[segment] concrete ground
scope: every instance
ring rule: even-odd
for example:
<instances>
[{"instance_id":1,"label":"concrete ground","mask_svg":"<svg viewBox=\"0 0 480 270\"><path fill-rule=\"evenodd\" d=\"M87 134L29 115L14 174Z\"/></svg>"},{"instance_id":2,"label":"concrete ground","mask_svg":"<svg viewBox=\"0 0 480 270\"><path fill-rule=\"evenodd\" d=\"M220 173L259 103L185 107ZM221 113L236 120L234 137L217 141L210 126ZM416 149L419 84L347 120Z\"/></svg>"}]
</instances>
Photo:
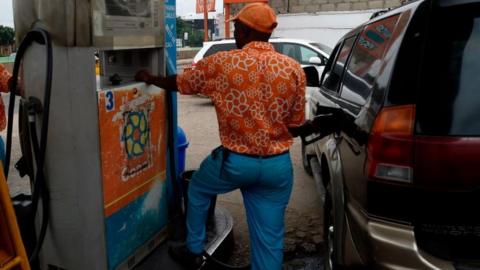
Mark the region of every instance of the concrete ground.
<instances>
[{"instance_id":1,"label":"concrete ground","mask_svg":"<svg viewBox=\"0 0 480 270\"><path fill-rule=\"evenodd\" d=\"M322 203L317 193L313 179L303 171L301 160L300 142L297 138L291 152L294 169L294 186L292 196L286 214L286 230L285 249L286 269L320 269L321 260L320 255L323 249L322 226ZM187 150L186 169L192 169L198 168L202 160L216 147L220 144L217 121L213 105L209 99L196 96L178 96L178 118L179 124L184 130L190 143ZM249 261L249 246L248 231L242 197L238 190L218 197L219 204L229 209L234 218L234 229L236 244L234 254L230 262L236 264L243 264Z\"/></svg>"}]
</instances>

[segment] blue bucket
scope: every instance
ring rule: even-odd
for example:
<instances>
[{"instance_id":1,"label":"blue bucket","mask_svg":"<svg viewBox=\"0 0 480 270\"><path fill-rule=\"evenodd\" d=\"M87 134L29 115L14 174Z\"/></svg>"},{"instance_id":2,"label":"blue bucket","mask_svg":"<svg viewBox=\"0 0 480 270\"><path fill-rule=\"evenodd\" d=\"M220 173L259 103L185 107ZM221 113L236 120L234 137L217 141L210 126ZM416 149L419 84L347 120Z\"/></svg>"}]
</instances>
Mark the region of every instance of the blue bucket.
<instances>
[{"instance_id":1,"label":"blue bucket","mask_svg":"<svg viewBox=\"0 0 480 270\"><path fill-rule=\"evenodd\" d=\"M189 143L185 134L183 130L179 127L177 127L177 153L178 157L177 170L177 175L181 175L185 170L186 153L186 149L188 148Z\"/></svg>"}]
</instances>

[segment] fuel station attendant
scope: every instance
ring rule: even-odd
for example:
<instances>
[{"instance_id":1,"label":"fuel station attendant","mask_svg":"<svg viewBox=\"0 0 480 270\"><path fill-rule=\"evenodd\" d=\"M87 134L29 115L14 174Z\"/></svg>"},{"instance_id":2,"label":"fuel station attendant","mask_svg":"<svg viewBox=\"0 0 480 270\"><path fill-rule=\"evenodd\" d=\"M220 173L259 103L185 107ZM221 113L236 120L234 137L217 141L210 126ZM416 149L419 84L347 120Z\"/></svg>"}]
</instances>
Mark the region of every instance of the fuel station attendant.
<instances>
[{"instance_id":1,"label":"fuel station attendant","mask_svg":"<svg viewBox=\"0 0 480 270\"><path fill-rule=\"evenodd\" d=\"M176 247L171 250L172 256L193 269L202 263L202 255L206 239L206 219L211 197L237 189L241 190L246 210L251 242L251 262L253 270L282 269L284 238L284 214L292 192L293 171L289 150L293 142L294 130L305 122L305 75L300 65L294 60L276 52L268 41L277 24L275 13L268 4L254 3L246 6L232 19L235 23L234 35L238 49L226 52L219 52L200 61L195 68L180 75L165 78L152 76L144 70L137 74L136 79L167 89L177 89L182 94L203 94L211 98L216 109L222 146L214 150L202 163L198 171L193 175L188 192L187 228L188 233L186 246Z\"/></svg>"}]
</instances>

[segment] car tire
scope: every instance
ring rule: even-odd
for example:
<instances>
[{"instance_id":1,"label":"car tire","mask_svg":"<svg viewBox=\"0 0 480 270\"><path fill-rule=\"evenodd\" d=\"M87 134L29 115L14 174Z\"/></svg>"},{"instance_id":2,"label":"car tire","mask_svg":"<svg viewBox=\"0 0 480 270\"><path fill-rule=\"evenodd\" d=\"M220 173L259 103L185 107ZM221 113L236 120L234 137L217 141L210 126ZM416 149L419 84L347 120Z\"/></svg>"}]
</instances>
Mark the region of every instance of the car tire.
<instances>
[{"instance_id":1,"label":"car tire","mask_svg":"<svg viewBox=\"0 0 480 270\"><path fill-rule=\"evenodd\" d=\"M301 147L302 157L302 164L305 171L308 175L312 176L313 174L310 162L310 160L312 157L312 156L307 154L306 151L306 147L302 141Z\"/></svg>"},{"instance_id":2,"label":"car tire","mask_svg":"<svg viewBox=\"0 0 480 270\"><path fill-rule=\"evenodd\" d=\"M326 252L324 260L324 270L337 270L338 266L335 257L336 250L334 245L335 241L334 233L335 227L334 216L333 201L331 189L331 185L328 183L325 193L324 212L324 242L326 245Z\"/></svg>"}]
</instances>

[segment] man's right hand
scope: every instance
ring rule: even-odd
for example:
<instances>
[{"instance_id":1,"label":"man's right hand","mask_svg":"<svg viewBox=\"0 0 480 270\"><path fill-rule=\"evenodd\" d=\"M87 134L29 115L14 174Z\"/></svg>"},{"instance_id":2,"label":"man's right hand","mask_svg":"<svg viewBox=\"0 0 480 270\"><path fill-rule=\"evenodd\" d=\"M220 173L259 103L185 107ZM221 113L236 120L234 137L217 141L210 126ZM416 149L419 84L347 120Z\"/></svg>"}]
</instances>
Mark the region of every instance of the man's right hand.
<instances>
[{"instance_id":1,"label":"man's right hand","mask_svg":"<svg viewBox=\"0 0 480 270\"><path fill-rule=\"evenodd\" d=\"M135 80L140 82L144 82L150 84L151 84L152 76L147 70L140 70L135 76Z\"/></svg>"}]
</instances>

